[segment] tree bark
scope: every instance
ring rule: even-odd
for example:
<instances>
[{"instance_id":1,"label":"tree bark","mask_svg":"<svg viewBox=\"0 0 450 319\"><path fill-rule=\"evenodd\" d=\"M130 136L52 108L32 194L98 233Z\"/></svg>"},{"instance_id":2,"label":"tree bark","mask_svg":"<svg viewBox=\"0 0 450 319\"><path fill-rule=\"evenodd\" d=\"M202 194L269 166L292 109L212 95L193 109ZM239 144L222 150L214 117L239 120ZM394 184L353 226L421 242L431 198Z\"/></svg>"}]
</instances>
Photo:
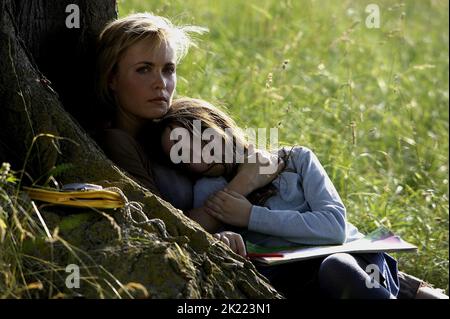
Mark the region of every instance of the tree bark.
<instances>
[{"instance_id":1,"label":"tree bark","mask_svg":"<svg viewBox=\"0 0 450 319\"><path fill-rule=\"evenodd\" d=\"M74 110L82 103L91 108L96 106L89 103L92 90L88 81L77 82L89 76L93 59L93 41L105 22L115 17L115 1L40 1L6 0L0 3L0 105L1 109L0 144L0 161L10 162L15 170L25 168L28 178L23 177L22 184L33 182L42 183L53 174L61 184L73 182L88 182L121 189L128 200L140 202L147 219L139 219L133 209L99 210L45 206L38 207L51 231L58 227L61 240L33 242L23 246L24 253L57 263L62 271L52 274L51 281L38 296L50 297L58 291L71 296L80 294L86 297L102 297L133 296L120 290L128 283L136 282L143 285L151 298L277 298L281 297L255 269L252 263L235 254L221 242L215 244L216 240L181 212L137 184L109 161L86 132L66 110L81 120L84 110L78 114ZM69 289L65 284L65 266L72 263L84 265L81 270L83 277L91 276L99 280L84 280L78 289ZM81 30L65 30L65 2L79 4L82 24ZM33 138L43 133L65 138L59 139L43 136L32 146ZM66 241L78 249L77 254L68 252ZM43 76L50 79L55 85L50 87ZM99 282L109 282L100 288ZM78 72L74 80L72 72ZM69 170L63 168L70 164Z\"/></svg>"},{"instance_id":2,"label":"tree bark","mask_svg":"<svg viewBox=\"0 0 450 319\"><path fill-rule=\"evenodd\" d=\"M59 95L65 109L74 116L85 129L92 129L101 115L101 109L94 104L95 98L94 90L95 52L95 43L98 35L106 24L117 17L117 8L115 0L88 1L84 0L14 0L12 10L19 34L39 69L52 84L52 86ZM67 5L78 5L80 22L79 28L68 28L66 24L66 18L70 16L71 11L66 12Z\"/></svg>"}]
</instances>

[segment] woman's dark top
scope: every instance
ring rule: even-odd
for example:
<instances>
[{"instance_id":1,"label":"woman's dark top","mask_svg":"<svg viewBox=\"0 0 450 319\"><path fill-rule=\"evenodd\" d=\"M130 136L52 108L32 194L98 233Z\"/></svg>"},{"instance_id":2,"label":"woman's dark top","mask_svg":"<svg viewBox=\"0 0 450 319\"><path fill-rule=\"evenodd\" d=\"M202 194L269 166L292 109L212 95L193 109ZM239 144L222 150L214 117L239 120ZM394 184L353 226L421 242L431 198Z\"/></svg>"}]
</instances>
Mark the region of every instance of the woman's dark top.
<instances>
[{"instance_id":1,"label":"woman's dark top","mask_svg":"<svg viewBox=\"0 0 450 319\"><path fill-rule=\"evenodd\" d=\"M105 153L113 162L130 175L138 182L153 193L159 196L170 203L175 207L184 211L191 210L193 203L193 182L186 176L177 171L155 161L150 160L139 143L134 138L124 131L119 129L105 129L98 137L98 141Z\"/></svg>"}]
</instances>

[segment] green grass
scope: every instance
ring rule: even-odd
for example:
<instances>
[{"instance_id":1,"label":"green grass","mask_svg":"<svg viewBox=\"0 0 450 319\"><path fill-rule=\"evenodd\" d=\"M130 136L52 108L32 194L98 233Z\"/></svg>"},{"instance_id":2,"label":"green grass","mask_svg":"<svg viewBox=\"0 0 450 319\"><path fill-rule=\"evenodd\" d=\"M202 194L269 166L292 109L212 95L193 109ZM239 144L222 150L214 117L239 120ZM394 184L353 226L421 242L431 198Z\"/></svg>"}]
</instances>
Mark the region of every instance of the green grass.
<instances>
[{"instance_id":1,"label":"green grass","mask_svg":"<svg viewBox=\"0 0 450 319\"><path fill-rule=\"evenodd\" d=\"M59 236L59 230L63 230L68 223L69 219L65 219L58 227L50 231L42 217L42 211L30 201L30 198L19 191L20 185L19 173L12 171L10 165L3 162L0 166L0 299L47 298L74 298L78 293L70 288L63 288L67 282L68 274L66 261L71 260L79 265L80 275L80 284L91 290L91 297L102 298L134 298L133 293L136 289L146 292L142 285L135 283L123 284L101 265L97 264L87 252L71 244ZM75 219L84 217L89 214L85 214L72 218L71 223ZM62 258L56 258L62 254Z\"/></svg>"},{"instance_id":2,"label":"green grass","mask_svg":"<svg viewBox=\"0 0 450 319\"><path fill-rule=\"evenodd\" d=\"M178 94L224 103L241 127L279 127L279 138L283 143L307 146L314 150L327 170L348 209L348 219L365 233L381 225L388 227L419 247L419 254L396 254L402 270L426 280L448 292L448 238L449 232L448 141L448 48L448 1L417 0L400 2L376 1L381 11L381 29L365 28L365 6L373 1L295 0L239 1L176 0L166 1L119 1L119 15L123 16L133 11L148 11L169 17L177 23L207 26L211 32L201 37L199 47L192 50L178 68ZM272 84L267 88L268 75L272 73Z\"/></svg>"}]
</instances>

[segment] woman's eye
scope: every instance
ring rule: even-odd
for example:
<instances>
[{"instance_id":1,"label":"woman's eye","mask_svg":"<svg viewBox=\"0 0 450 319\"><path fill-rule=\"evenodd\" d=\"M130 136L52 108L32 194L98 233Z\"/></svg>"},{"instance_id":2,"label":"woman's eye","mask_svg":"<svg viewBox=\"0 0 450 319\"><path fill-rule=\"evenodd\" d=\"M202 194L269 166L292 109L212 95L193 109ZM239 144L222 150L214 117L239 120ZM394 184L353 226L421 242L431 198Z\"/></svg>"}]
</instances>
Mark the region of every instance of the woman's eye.
<instances>
[{"instance_id":1,"label":"woman's eye","mask_svg":"<svg viewBox=\"0 0 450 319\"><path fill-rule=\"evenodd\" d=\"M141 67L137 69L137 72L141 74L144 74L148 72L149 71L149 67L145 66L146 67Z\"/></svg>"},{"instance_id":2,"label":"woman's eye","mask_svg":"<svg viewBox=\"0 0 450 319\"><path fill-rule=\"evenodd\" d=\"M172 67L168 67L164 69L165 73L170 74L176 73L175 72L175 67L171 66Z\"/></svg>"}]
</instances>

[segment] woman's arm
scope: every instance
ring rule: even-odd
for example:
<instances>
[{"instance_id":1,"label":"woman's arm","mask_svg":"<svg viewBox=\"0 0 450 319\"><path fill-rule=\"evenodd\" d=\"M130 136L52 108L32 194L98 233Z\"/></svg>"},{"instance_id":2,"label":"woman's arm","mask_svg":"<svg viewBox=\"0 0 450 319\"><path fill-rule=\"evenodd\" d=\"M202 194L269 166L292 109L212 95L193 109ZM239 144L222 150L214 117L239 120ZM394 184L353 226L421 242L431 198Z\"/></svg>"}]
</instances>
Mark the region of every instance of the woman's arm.
<instances>
[{"instance_id":1,"label":"woman's arm","mask_svg":"<svg viewBox=\"0 0 450 319\"><path fill-rule=\"evenodd\" d=\"M186 211L192 208L192 191L193 185L191 181L179 172L156 162L151 162L137 141L127 133L119 129L107 129L102 132L98 139L100 145L108 157L117 165L154 194L169 202L176 208Z\"/></svg>"},{"instance_id":2,"label":"woman's arm","mask_svg":"<svg viewBox=\"0 0 450 319\"><path fill-rule=\"evenodd\" d=\"M124 131L117 129L107 129L100 133L97 141L107 156L118 166L133 177L154 194L159 195L151 169L148 165L149 163L144 153L136 140Z\"/></svg>"},{"instance_id":3,"label":"woman's arm","mask_svg":"<svg viewBox=\"0 0 450 319\"><path fill-rule=\"evenodd\" d=\"M198 179L195 184L193 190L193 209L188 212L188 216L192 219L200 224L204 229L210 233L214 233L219 231L223 229L224 224L217 219L206 212L204 205L208 197L212 195L218 191L223 189L227 184L226 180L222 177L210 178L205 178Z\"/></svg>"},{"instance_id":4,"label":"woman's arm","mask_svg":"<svg viewBox=\"0 0 450 319\"><path fill-rule=\"evenodd\" d=\"M215 233L221 231L223 227L223 223L206 212L205 207L201 206L203 207L194 208L189 211L188 212L188 217L195 221L203 227L207 232L211 233Z\"/></svg>"}]
</instances>

